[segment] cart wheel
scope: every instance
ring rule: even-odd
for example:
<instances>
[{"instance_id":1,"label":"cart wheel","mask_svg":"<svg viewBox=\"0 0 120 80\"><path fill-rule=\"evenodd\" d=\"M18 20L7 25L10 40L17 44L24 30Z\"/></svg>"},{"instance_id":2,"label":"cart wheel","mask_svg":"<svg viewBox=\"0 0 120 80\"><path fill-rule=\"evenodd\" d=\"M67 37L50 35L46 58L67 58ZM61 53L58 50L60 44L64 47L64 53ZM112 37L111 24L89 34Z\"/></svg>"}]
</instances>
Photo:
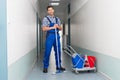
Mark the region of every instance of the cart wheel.
<instances>
[{"instance_id":1,"label":"cart wheel","mask_svg":"<svg viewBox=\"0 0 120 80\"><path fill-rule=\"evenodd\" d=\"M76 69L75 72L77 75L79 73Z\"/></svg>"},{"instance_id":2,"label":"cart wheel","mask_svg":"<svg viewBox=\"0 0 120 80\"><path fill-rule=\"evenodd\" d=\"M90 73L90 70L86 71L89 73Z\"/></svg>"},{"instance_id":3,"label":"cart wheel","mask_svg":"<svg viewBox=\"0 0 120 80\"><path fill-rule=\"evenodd\" d=\"M76 71L72 69L73 74L74 72Z\"/></svg>"}]
</instances>

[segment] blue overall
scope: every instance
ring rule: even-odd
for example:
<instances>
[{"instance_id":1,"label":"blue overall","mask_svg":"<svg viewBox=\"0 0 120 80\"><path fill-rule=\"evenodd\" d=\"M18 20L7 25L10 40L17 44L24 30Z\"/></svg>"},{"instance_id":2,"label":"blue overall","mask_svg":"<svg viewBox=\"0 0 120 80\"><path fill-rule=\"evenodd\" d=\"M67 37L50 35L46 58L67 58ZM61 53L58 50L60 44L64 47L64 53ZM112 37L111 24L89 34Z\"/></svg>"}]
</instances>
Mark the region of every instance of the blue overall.
<instances>
[{"instance_id":1,"label":"blue overall","mask_svg":"<svg viewBox=\"0 0 120 80\"><path fill-rule=\"evenodd\" d=\"M59 68L61 66L61 46L60 46L60 36L59 36L59 33L58 34L59 30L57 29L57 40L58 40L58 46L56 46L56 36L55 36L55 29L52 29L52 30L47 31L47 34L46 34L46 42L45 42L45 53L44 53L44 60L43 60L43 63L44 63L44 68L48 68L49 64L50 53L51 53L52 45L54 47L54 51L55 51L56 67ZM54 24L57 24L57 18L56 18L56 23L52 23L48 17L46 17L50 23L49 27L53 27L54 26ZM58 53L57 53L57 47L58 47ZM59 54L59 58L58 58L58 56L57 56ZM60 59L58 60L58 59ZM58 62L59 61L59 63Z\"/></svg>"}]
</instances>

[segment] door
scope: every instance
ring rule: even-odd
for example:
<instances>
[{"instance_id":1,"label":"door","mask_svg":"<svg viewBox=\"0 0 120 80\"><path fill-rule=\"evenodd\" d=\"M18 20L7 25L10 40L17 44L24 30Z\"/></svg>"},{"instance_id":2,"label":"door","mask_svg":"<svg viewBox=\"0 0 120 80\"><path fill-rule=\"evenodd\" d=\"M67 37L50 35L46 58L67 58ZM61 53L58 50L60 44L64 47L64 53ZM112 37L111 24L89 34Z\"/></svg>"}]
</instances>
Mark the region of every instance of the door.
<instances>
[{"instance_id":1,"label":"door","mask_svg":"<svg viewBox=\"0 0 120 80\"><path fill-rule=\"evenodd\" d=\"M71 22L70 16L68 19L68 43L66 44L71 45L71 25L70 22L71 24L70 20ZM70 12L71 7L70 9L70 3L68 6L68 16L70 15L71 11Z\"/></svg>"}]
</instances>

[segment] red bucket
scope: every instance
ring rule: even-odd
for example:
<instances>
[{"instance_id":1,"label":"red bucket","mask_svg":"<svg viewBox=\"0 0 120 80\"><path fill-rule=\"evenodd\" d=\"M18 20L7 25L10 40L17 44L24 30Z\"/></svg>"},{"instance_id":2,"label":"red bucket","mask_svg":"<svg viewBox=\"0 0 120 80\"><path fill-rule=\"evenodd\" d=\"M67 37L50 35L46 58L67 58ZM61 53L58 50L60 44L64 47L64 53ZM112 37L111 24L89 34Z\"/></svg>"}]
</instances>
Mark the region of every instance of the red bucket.
<instances>
[{"instance_id":1,"label":"red bucket","mask_svg":"<svg viewBox=\"0 0 120 80\"><path fill-rule=\"evenodd\" d=\"M87 56L90 67L91 68L95 67L96 58L93 56Z\"/></svg>"}]
</instances>

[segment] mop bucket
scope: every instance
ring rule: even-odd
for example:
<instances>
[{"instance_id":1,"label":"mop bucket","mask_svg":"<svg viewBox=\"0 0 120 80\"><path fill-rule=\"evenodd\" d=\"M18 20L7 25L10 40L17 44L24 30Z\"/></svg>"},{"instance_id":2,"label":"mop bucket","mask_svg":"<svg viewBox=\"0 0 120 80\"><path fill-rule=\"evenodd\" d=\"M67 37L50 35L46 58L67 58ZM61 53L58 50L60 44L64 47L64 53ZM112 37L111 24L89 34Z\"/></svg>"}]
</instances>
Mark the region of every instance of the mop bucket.
<instances>
[{"instance_id":1,"label":"mop bucket","mask_svg":"<svg viewBox=\"0 0 120 80\"><path fill-rule=\"evenodd\" d=\"M80 56L79 54L75 54L72 56L72 60L73 68L83 68L84 66L84 60L85 58Z\"/></svg>"},{"instance_id":2,"label":"mop bucket","mask_svg":"<svg viewBox=\"0 0 120 80\"><path fill-rule=\"evenodd\" d=\"M64 52L68 54L68 55L72 57L72 59L73 68L72 68L74 72L75 70L75 73L79 73L79 71L87 71L94 70L95 73L96 71L96 66L95 68L96 58L93 56L81 55L76 52L71 46L68 46L64 48Z\"/></svg>"},{"instance_id":3,"label":"mop bucket","mask_svg":"<svg viewBox=\"0 0 120 80\"><path fill-rule=\"evenodd\" d=\"M96 58L93 56L87 56L90 68L96 67L95 66Z\"/></svg>"},{"instance_id":4,"label":"mop bucket","mask_svg":"<svg viewBox=\"0 0 120 80\"><path fill-rule=\"evenodd\" d=\"M67 46L64 50L64 52L68 54L68 55L72 57L72 60L73 68L83 68L84 66L84 61L85 57L81 57L81 55L76 52L71 46Z\"/></svg>"}]
</instances>

